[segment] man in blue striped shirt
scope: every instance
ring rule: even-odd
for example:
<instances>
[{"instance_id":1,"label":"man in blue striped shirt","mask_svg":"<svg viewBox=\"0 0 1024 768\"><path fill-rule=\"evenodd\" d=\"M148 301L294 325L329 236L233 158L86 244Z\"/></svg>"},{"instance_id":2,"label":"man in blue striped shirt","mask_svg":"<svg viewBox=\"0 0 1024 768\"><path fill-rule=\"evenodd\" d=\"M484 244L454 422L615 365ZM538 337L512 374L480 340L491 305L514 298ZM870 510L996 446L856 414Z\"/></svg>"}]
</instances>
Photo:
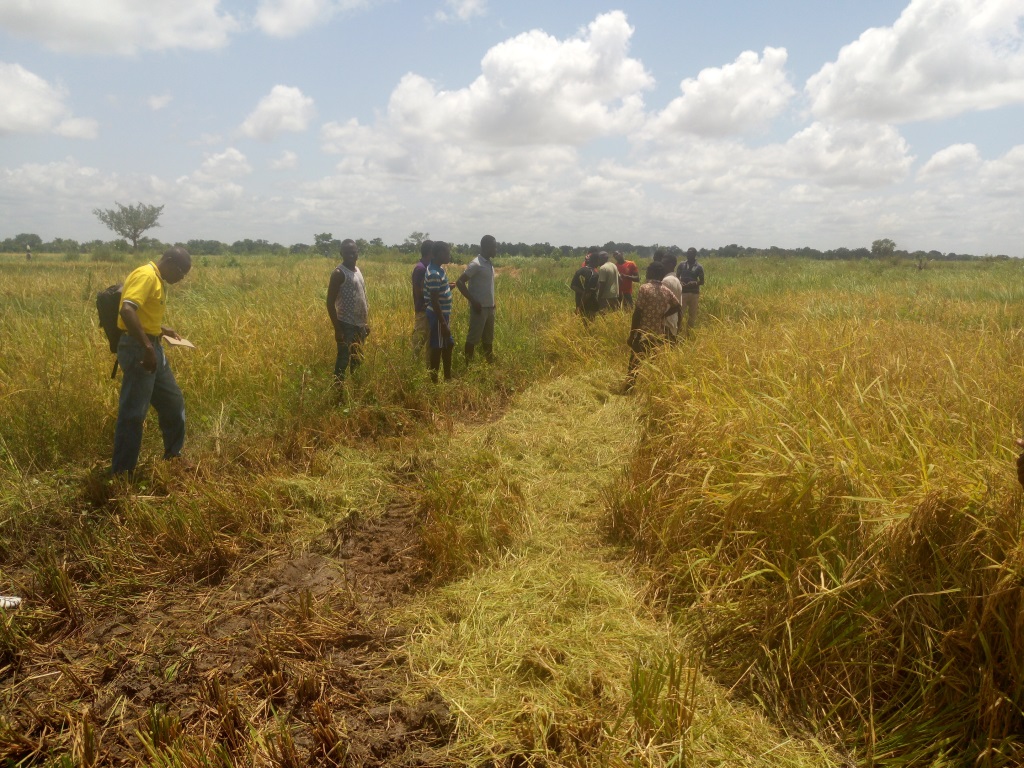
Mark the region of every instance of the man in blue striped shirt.
<instances>
[{"instance_id":1,"label":"man in blue striped shirt","mask_svg":"<svg viewBox=\"0 0 1024 768\"><path fill-rule=\"evenodd\" d=\"M449 245L442 241L434 241L431 258L424 277L424 297L430 337L429 341L430 347L429 366L432 380L436 383L438 379L438 372L443 360L445 381L451 379L452 352L454 344L449 325L452 302L452 291L444 266L451 261Z\"/></svg>"}]
</instances>

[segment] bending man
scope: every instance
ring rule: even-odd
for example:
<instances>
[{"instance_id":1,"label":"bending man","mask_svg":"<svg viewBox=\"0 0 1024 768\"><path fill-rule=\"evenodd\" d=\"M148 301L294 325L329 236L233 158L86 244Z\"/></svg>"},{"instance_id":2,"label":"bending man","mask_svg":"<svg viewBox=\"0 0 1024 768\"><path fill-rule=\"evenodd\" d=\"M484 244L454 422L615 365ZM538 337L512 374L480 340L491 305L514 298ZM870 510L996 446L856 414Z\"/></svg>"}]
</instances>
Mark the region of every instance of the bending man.
<instances>
[{"instance_id":1,"label":"bending man","mask_svg":"<svg viewBox=\"0 0 1024 768\"><path fill-rule=\"evenodd\" d=\"M157 412L164 448L164 459L174 459L180 455L185 440L185 416L184 399L166 359L160 340L164 336L180 338L173 329L162 325L168 285L179 283L191 269L191 257L185 249L176 247L166 251L158 262L151 262L132 271L123 284L119 314L118 327L125 332L120 339L117 350L118 363L123 373L115 435L111 472L115 475L133 473L136 467L141 447L144 420L151 405Z\"/></svg>"}]
</instances>

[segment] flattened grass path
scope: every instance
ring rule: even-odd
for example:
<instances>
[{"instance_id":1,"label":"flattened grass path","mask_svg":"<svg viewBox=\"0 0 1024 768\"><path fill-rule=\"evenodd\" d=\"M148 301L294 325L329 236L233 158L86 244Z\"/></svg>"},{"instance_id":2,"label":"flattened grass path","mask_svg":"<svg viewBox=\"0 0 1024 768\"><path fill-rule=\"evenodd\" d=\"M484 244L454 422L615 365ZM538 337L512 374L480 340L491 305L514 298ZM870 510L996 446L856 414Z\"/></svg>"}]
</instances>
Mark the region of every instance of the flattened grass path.
<instances>
[{"instance_id":1,"label":"flattened grass path","mask_svg":"<svg viewBox=\"0 0 1024 768\"><path fill-rule=\"evenodd\" d=\"M670 621L646 600L624 552L610 546L602 532L603 494L619 475L639 435L636 398L614 394L622 372L601 371L539 383L521 395L498 421L457 430L429 450L454 478L490 480L497 500L504 484L514 477L520 517L513 540L490 554L488 561L467 577L424 593L404 609L401 621L416 628L405 648L414 674L412 689L439 690L460 721L449 757L454 763L497 765L671 765L820 766L842 764L830 750L815 740L788 736L754 707L731 699L729 693L693 670L699 654L681 645ZM646 670L666 669L666 659L689 671L694 691L643 692Z\"/></svg>"}]
</instances>

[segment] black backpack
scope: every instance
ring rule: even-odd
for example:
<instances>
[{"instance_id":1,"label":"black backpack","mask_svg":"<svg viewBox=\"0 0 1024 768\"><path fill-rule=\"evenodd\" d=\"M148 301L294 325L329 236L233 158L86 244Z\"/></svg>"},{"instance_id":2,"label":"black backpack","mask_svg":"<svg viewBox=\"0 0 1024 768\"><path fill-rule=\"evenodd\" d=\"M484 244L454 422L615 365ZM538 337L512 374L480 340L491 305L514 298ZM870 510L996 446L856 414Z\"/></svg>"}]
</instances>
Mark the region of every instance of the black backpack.
<instances>
[{"instance_id":1,"label":"black backpack","mask_svg":"<svg viewBox=\"0 0 1024 768\"><path fill-rule=\"evenodd\" d=\"M117 324L121 305L122 291L122 284L108 286L96 294L96 304L100 326L106 335L111 353L116 354L119 341L124 332ZM117 365L116 358L110 378L116 377Z\"/></svg>"}]
</instances>

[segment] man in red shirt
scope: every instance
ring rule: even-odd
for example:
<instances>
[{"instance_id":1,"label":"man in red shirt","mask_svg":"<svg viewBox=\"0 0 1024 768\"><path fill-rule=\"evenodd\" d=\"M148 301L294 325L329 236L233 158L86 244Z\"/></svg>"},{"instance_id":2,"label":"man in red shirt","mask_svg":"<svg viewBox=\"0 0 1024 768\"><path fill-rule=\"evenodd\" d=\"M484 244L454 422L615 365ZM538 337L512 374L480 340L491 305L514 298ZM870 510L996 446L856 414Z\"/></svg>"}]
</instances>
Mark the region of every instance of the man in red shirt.
<instances>
[{"instance_id":1,"label":"man in red shirt","mask_svg":"<svg viewBox=\"0 0 1024 768\"><path fill-rule=\"evenodd\" d=\"M615 251L613 255L619 274L619 306L633 307L633 284L640 281L639 273L637 265L632 261L628 261L624 259L624 255L619 251Z\"/></svg>"}]
</instances>

